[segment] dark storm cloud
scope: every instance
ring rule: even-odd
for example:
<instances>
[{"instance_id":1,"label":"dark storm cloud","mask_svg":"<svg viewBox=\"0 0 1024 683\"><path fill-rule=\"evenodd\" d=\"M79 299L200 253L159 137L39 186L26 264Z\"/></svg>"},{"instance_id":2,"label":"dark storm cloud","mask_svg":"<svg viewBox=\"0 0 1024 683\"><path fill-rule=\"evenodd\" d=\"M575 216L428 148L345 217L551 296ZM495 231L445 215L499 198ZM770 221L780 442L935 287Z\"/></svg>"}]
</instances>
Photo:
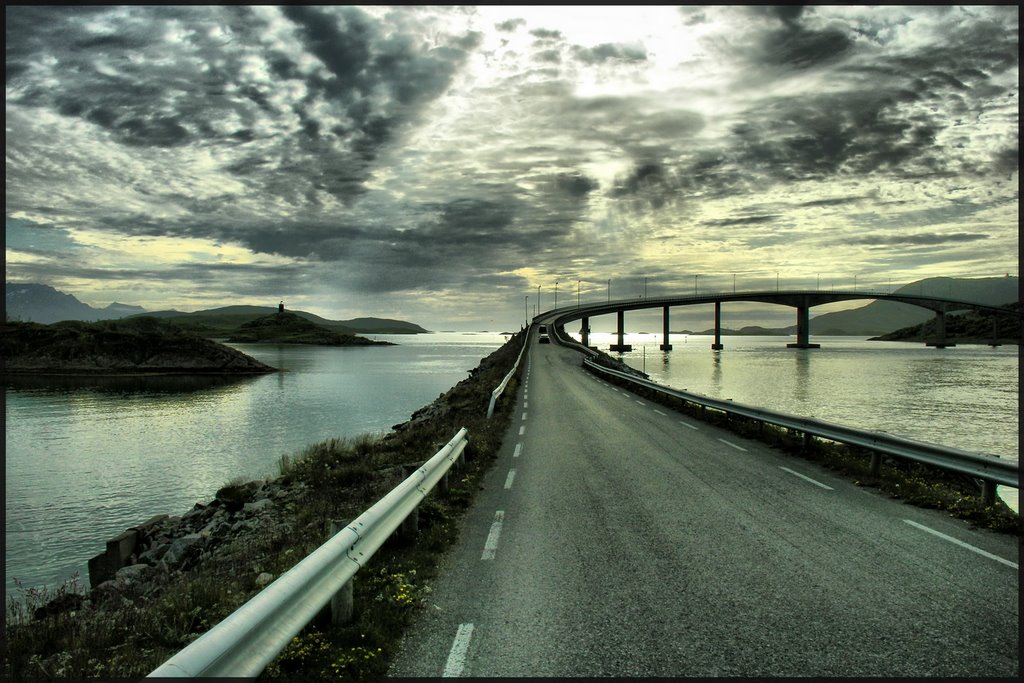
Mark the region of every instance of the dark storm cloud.
<instances>
[{"instance_id":1,"label":"dark storm cloud","mask_svg":"<svg viewBox=\"0 0 1024 683\"><path fill-rule=\"evenodd\" d=\"M769 214L727 219L723 219L703 221L703 225L716 228L749 225L766 224L775 222L783 216L776 214Z\"/></svg>"},{"instance_id":2,"label":"dark storm cloud","mask_svg":"<svg viewBox=\"0 0 1024 683\"><path fill-rule=\"evenodd\" d=\"M783 26L766 31L750 50L750 59L755 63L797 69L806 69L827 64L840 58L852 48L853 42L843 31L833 28L815 30L804 27L800 20L803 14L803 6L763 6L744 8L753 17L763 17L767 21L776 18Z\"/></svg>"},{"instance_id":3,"label":"dark storm cloud","mask_svg":"<svg viewBox=\"0 0 1024 683\"><path fill-rule=\"evenodd\" d=\"M584 197L594 190L598 189L599 185L597 181L582 174L577 173L575 174L559 174L555 179L555 184L558 189L574 197Z\"/></svg>"},{"instance_id":4,"label":"dark storm cloud","mask_svg":"<svg viewBox=\"0 0 1024 683\"><path fill-rule=\"evenodd\" d=\"M518 18L516 19L511 19L494 25L496 29L501 32L512 32L520 27L525 25L526 23L525 19Z\"/></svg>"},{"instance_id":5,"label":"dark storm cloud","mask_svg":"<svg viewBox=\"0 0 1024 683\"><path fill-rule=\"evenodd\" d=\"M847 244L886 247L901 246L934 246L961 243L968 243L988 239L989 235L978 233L916 233L912 234L878 234L854 236L837 240L836 244Z\"/></svg>"},{"instance_id":6,"label":"dark storm cloud","mask_svg":"<svg viewBox=\"0 0 1024 683\"><path fill-rule=\"evenodd\" d=\"M561 32L557 30L551 30L539 28L530 31L530 35L542 41L548 41L559 40L563 37Z\"/></svg>"},{"instance_id":7,"label":"dark storm cloud","mask_svg":"<svg viewBox=\"0 0 1024 683\"><path fill-rule=\"evenodd\" d=\"M611 61L626 62L642 62L647 60L647 53L642 47L604 43L591 48L587 48L579 46L573 46L572 50L575 57L586 64L598 64Z\"/></svg>"},{"instance_id":8,"label":"dark storm cloud","mask_svg":"<svg viewBox=\"0 0 1024 683\"><path fill-rule=\"evenodd\" d=\"M291 5L281 10L295 27L305 49L323 64L324 69L299 69L295 55L262 46L267 20L246 7L103 8L89 14L108 29L100 35L77 19L83 14L63 8L46 11L34 8L8 8L8 93L8 106L42 107L95 125L125 146L140 147L228 146L261 143L248 159L235 159L225 165L255 192L280 195L288 204L318 206L320 191L349 203L365 191L364 184L381 150L396 143L401 130L433 99L443 93L470 48L479 44L480 34L469 33L452 39L453 46L425 47L354 8L344 7L329 11ZM276 96L291 83L301 84L308 95L288 105ZM278 81L252 81L253 64L265 64ZM281 127L292 115L299 125L290 132ZM40 87L46 77L59 81L57 87ZM267 158L289 161L268 166ZM166 35L177 31L173 43ZM220 28L217 36L207 29Z\"/></svg>"}]
</instances>

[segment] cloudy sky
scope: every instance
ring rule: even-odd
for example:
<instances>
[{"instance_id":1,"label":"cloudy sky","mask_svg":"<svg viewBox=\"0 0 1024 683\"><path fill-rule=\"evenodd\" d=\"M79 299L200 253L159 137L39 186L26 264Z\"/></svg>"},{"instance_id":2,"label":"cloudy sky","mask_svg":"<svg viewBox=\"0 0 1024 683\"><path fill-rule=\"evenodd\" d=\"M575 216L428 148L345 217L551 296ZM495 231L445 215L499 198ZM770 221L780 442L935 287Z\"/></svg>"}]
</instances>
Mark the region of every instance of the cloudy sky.
<instances>
[{"instance_id":1,"label":"cloudy sky","mask_svg":"<svg viewBox=\"0 0 1024 683\"><path fill-rule=\"evenodd\" d=\"M6 281L47 283L95 306L117 301L157 309L195 310L234 303L285 304L336 319L367 315L411 320L431 329L517 329L541 292L542 309L573 301L689 292L782 287L889 287L932 276L982 277L1018 273L1018 7L420 7L183 6L145 7L7 7L6 18Z\"/></svg>"}]
</instances>

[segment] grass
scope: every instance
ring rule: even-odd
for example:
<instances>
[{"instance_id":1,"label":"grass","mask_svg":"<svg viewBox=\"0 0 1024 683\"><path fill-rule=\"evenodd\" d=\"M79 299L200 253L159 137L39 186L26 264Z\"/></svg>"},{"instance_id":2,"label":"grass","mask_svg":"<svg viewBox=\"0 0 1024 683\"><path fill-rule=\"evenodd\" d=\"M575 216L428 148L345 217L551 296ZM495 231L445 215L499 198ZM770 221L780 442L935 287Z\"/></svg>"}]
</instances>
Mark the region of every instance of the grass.
<instances>
[{"instance_id":1,"label":"grass","mask_svg":"<svg viewBox=\"0 0 1024 683\"><path fill-rule=\"evenodd\" d=\"M447 407L425 420L413 420L392 433L322 441L280 461L279 483L293 491L272 522L222 544L194 570L173 574L149 593L102 601L95 595L85 602L77 579L52 590L24 589L6 605L3 672L6 680L69 678L142 678L260 591L255 578L265 571L277 577L326 541L331 520L351 521L404 479L404 465L423 463L464 427L469 431L464 468L451 476L448 493L431 492L419 506L419 527L413 539L395 534L353 579L354 613L351 623L334 626L322 617L314 621L267 667L262 679L323 677L357 679L382 676L404 630L427 596L441 556L458 540L461 519L495 457L510 420L518 379L512 379L490 420L485 417L490 394L514 363L523 339L516 334L445 395Z\"/></svg>"},{"instance_id":2,"label":"grass","mask_svg":"<svg viewBox=\"0 0 1024 683\"><path fill-rule=\"evenodd\" d=\"M789 454L815 463L853 480L854 485L876 489L881 493L916 506L946 511L952 516L969 521L975 526L1013 535L1021 535L1021 517L998 498L991 504L986 504L982 497L979 483L970 477L920 463L884 456L877 477L871 474L872 453L868 450L813 437L805 437L802 433L709 408L630 383L613 376L606 376L607 380L624 387L635 393L679 412L726 429L745 437L758 440Z\"/></svg>"}]
</instances>

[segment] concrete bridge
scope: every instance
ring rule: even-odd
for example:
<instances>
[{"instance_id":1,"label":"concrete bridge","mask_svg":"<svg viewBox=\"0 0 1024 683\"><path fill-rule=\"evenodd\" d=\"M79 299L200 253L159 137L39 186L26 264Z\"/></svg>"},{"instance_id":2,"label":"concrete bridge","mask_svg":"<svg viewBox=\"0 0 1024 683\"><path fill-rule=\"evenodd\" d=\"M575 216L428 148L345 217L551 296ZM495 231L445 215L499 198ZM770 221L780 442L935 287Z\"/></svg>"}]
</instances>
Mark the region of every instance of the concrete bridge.
<instances>
[{"instance_id":1,"label":"concrete bridge","mask_svg":"<svg viewBox=\"0 0 1024 683\"><path fill-rule=\"evenodd\" d=\"M610 346L610 351L629 351L632 347L624 343L624 315L625 311L658 308L663 308L663 342L659 347L668 352L672 347L669 341L669 311L672 306L684 306L713 303L715 307L714 341L710 348L721 349L721 305L726 302L759 302L794 307L797 312L797 341L786 345L793 348L820 348L819 344L811 343L809 308L823 304L860 299L894 301L918 306L935 312L937 325L936 338L926 345L942 348L955 345L947 342L945 328L945 313L964 310L975 310L992 314L995 337L997 316L1012 317L1020 325L1022 317L1019 313L995 306L954 299L920 295L873 292L845 292L809 290L762 291L703 294L699 295L633 299L574 305L550 310L533 318L536 323L550 324L560 327L577 320L582 320L582 343L589 346L589 319L594 316L617 313L617 343Z\"/></svg>"}]
</instances>

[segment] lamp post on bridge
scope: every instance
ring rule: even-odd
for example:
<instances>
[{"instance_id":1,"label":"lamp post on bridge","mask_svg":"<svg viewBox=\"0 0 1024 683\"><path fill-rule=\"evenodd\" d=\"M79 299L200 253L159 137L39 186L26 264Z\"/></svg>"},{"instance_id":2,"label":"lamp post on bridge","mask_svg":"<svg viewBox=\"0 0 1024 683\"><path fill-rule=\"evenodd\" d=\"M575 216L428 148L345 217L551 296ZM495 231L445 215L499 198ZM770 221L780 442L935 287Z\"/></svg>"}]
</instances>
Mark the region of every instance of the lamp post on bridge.
<instances>
[{"instance_id":1,"label":"lamp post on bridge","mask_svg":"<svg viewBox=\"0 0 1024 683\"><path fill-rule=\"evenodd\" d=\"M696 298L698 291L698 277L699 277L696 273L694 276L694 295Z\"/></svg>"},{"instance_id":2,"label":"lamp post on bridge","mask_svg":"<svg viewBox=\"0 0 1024 683\"><path fill-rule=\"evenodd\" d=\"M557 291L558 281L556 281L554 291L554 308L557 309Z\"/></svg>"},{"instance_id":3,"label":"lamp post on bridge","mask_svg":"<svg viewBox=\"0 0 1024 683\"><path fill-rule=\"evenodd\" d=\"M528 300L529 296L525 294L524 301L524 321L527 326L529 324L528 305Z\"/></svg>"},{"instance_id":4,"label":"lamp post on bridge","mask_svg":"<svg viewBox=\"0 0 1024 683\"><path fill-rule=\"evenodd\" d=\"M541 286L539 285L538 284L537 291L538 289L537 300L537 313L539 316L541 303L540 294Z\"/></svg>"},{"instance_id":5,"label":"lamp post on bridge","mask_svg":"<svg viewBox=\"0 0 1024 683\"><path fill-rule=\"evenodd\" d=\"M607 295L608 299L607 299L610 304L610 279L608 279L607 282L607 288L608 293Z\"/></svg>"},{"instance_id":6,"label":"lamp post on bridge","mask_svg":"<svg viewBox=\"0 0 1024 683\"><path fill-rule=\"evenodd\" d=\"M577 283L577 308L580 308L580 282L581 282L578 278Z\"/></svg>"}]
</instances>

